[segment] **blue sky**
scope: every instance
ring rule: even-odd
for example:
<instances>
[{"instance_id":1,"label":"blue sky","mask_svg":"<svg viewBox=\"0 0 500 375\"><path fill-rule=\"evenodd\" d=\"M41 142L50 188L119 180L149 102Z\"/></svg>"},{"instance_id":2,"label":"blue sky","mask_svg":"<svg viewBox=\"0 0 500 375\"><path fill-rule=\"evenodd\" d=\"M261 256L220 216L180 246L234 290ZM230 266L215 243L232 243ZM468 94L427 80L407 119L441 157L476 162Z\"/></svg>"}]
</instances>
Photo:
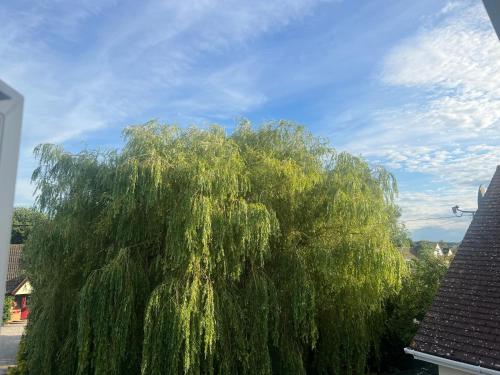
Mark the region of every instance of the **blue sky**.
<instances>
[{"instance_id":1,"label":"blue sky","mask_svg":"<svg viewBox=\"0 0 500 375\"><path fill-rule=\"evenodd\" d=\"M328 137L336 148L364 156L371 162L383 164L398 177L403 220L412 232L414 239L460 240L470 219L420 220L432 217L450 216L452 205L475 209L478 184L487 184L500 160L500 46L480 1L389 1L264 0L244 1L139 1L91 0L80 1L50 0L32 1L0 2L0 77L26 95L25 114L16 199L18 205L33 204L30 176L36 162L32 155L33 146L42 142L62 143L69 149L119 147L121 143L121 128L153 119L181 125L218 123L230 130L242 116L257 124L267 120L288 119L304 124L319 136Z\"/></svg>"}]
</instances>

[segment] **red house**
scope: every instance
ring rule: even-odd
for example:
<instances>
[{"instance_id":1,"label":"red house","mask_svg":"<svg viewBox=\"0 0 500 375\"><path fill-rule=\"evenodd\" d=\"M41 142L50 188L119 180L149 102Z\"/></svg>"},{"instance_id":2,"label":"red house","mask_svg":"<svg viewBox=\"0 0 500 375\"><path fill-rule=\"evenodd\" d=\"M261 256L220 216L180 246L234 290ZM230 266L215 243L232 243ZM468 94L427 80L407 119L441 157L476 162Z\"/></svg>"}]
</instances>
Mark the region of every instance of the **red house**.
<instances>
[{"instance_id":1,"label":"red house","mask_svg":"<svg viewBox=\"0 0 500 375\"><path fill-rule=\"evenodd\" d=\"M6 296L13 296L13 305L11 311L11 320L23 320L28 318L29 312L29 300L32 289L28 279L23 274L21 266L21 257L23 245L10 245L6 287Z\"/></svg>"}]
</instances>

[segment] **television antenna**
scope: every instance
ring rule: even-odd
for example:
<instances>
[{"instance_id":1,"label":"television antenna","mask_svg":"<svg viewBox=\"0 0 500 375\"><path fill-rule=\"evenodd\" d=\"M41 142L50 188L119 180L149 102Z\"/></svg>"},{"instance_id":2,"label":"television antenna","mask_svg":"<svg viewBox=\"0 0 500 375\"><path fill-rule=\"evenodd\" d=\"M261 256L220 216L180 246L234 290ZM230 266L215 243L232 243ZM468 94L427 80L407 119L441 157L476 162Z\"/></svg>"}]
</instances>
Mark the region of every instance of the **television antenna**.
<instances>
[{"instance_id":1,"label":"television antenna","mask_svg":"<svg viewBox=\"0 0 500 375\"><path fill-rule=\"evenodd\" d=\"M0 79L0 308L2 308L4 303L7 271L10 245L11 229L15 188L21 131L23 107L24 100L22 96Z\"/></svg>"},{"instance_id":2,"label":"television antenna","mask_svg":"<svg viewBox=\"0 0 500 375\"><path fill-rule=\"evenodd\" d=\"M461 210L458 205L456 205L452 207L452 212L453 212L455 216L459 217L463 216L464 212L466 214L471 214L473 217L475 213L475 211L465 210Z\"/></svg>"}]
</instances>

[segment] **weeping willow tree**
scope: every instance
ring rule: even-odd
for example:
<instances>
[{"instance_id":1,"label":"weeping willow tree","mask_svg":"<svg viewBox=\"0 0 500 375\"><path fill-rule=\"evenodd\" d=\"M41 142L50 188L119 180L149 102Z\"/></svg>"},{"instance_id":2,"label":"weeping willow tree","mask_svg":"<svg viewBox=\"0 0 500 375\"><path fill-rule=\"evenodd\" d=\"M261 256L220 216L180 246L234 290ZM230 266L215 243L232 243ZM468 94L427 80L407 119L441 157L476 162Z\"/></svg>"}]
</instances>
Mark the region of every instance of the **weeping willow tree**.
<instances>
[{"instance_id":1,"label":"weeping willow tree","mask_svg":"<svg viewBox=\"0 0 500 375\"><path fill-rule=\"evenodd\" d=\"M393 199L397 189L393 178L382 168L373 169L363 160L345 153L337 154L327 143L316 138L301 127L284 122L266 124L256 130L245 121L229 136L219 127L182 129L153 122L124 130L124 149L107 152L84 151L73 155L54 145L41 145L35 150L40 163L33 176L38 189L37 205L47 218L35 228L25 252L27 271L34 287L31 316L26 335L26 364L29 374L304 374L365 373L368 355L374 352L380 332L384 301L398 290L405 265L393 243L398 211Z\"/></svg>"}]
</instances>

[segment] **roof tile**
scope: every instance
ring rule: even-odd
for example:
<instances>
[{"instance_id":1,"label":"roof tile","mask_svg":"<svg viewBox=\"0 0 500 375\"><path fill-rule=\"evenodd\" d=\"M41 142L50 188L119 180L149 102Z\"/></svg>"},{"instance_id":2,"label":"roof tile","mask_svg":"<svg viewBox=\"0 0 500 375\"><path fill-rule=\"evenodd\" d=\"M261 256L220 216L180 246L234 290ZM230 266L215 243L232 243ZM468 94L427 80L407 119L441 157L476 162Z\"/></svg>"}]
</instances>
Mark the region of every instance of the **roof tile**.
<instances>
[{"instance_id":1,"label":"roof tile","mask_svg":"<svg viewBox=\"0 0 500 375\"><path fill-rule=\"evenodd\" d=\"M457 361L498 370L500 366L500 165L496 171L473 219L428 312L410 346L415 350L425 353Z\"/></svg>"},{"instance_id":2,"label":"roof tile","mask_svg":"<svg viewBox=\"0 0 500 375\"><path fill-rule=\"evenodd\" d=\"M14 244L10 246L9 254L8 267L6 280L6 293L10 293L17 288L17 287L25 278L21 266L21 258L23 246L22 244Z\"/></svg>"}]
</instances>

